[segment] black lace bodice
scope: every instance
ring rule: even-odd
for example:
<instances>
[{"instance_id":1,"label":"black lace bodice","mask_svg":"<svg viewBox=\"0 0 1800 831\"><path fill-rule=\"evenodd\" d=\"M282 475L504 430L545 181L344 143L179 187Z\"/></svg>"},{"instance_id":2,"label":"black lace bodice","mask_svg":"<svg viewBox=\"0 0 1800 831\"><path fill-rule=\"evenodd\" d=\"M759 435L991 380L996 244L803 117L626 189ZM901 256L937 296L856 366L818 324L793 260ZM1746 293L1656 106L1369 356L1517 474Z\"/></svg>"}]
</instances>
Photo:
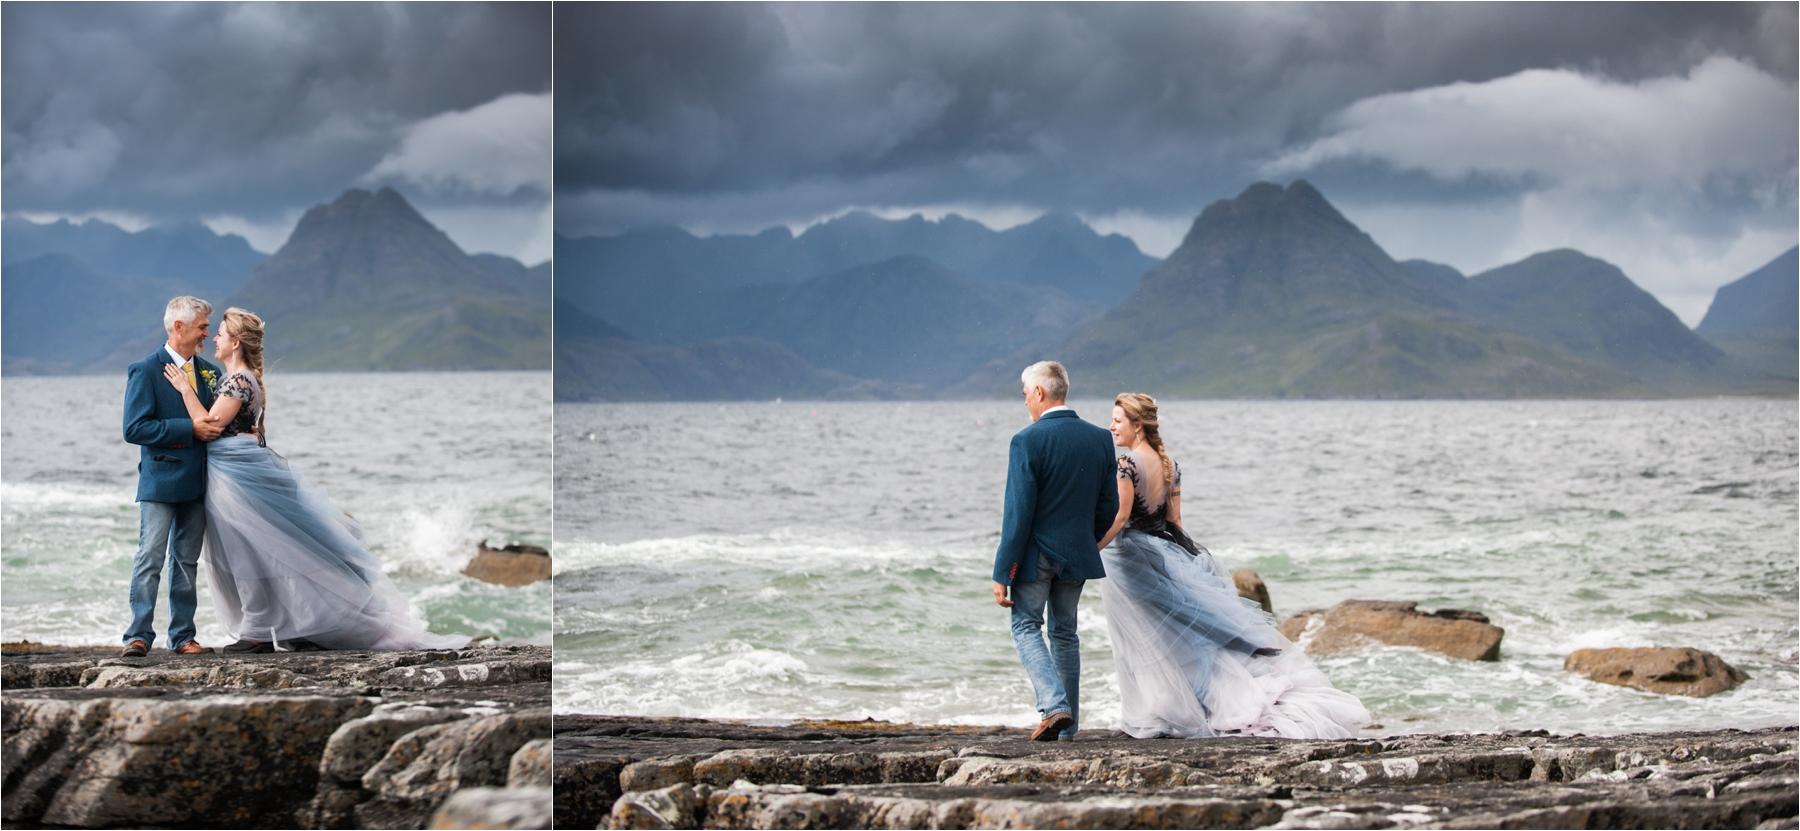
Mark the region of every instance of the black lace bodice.
<instances>
[{"instance_id":1,"label":"black lace bodice","mask_svg":"<svg viewBox=\"0 0 1800 831\"><path fill-rule=\"evenodd\" d=\"M1149 500L1152 486L1161 486L1160 482L1146 482L1144 466L1134 451L1122 450L1118 458L1118 477L1131 481L1133 485L1133 502L1126 527L1167 539L1179 545L1191 554L1197 554L1200 549L1177 524L1168 519L1168 505L1172 497L1180 496L1181 490L1181 469L1179 464L1172 461L1173 475L1166 493L1152 509Z\"/></svg>"},{"instance_id":2,"label":"black lace bodice","mask_svg":"<svg viewBox=\"0 0 1800 831\"><path fill-rule=\"evenodd\" d=\"M218 395L236 398L243 403L237 414L229 424L225 426L221 434L221 438L245 434L254 433L258 415L263 407L259 386L253 376L243 371L231 374L218 389Z\"/></svg>"}]
</instances>

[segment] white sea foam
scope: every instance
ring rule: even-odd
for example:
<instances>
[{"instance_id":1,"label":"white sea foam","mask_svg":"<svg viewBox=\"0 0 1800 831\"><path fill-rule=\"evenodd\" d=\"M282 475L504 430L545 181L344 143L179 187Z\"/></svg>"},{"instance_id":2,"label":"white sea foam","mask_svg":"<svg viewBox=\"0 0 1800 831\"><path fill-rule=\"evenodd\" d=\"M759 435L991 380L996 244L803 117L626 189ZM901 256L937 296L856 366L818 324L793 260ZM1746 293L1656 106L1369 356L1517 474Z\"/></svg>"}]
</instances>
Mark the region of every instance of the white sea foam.
<instances>
[{"instance_id":1,"label":"white sea foam","mask_svg":"<svg viewBox=\"0 0 1800 831\"><path fill-rule=\"evenodd\" d=\"M740 535L702 535L642 540L624 543L560 542L554 567L557 574L588 569L602 569L628 565L675 569L694 567L740 566L762 568L778 564L781 569L794 571L841 566L933 566L992 556L992 550L973 546L959 550L938 549L929 545L871 542L850 535L782 527L761 533Z\"/></svg>"},{"instance_id":2,"label":"white sea foam","mask_svg":"<svg viewBox=\"0 0 1800 831\"><path fill-rule=\"evenodd\" d=\"M7 483L0 483L0 502L8 512L53 509L127 509L133 507L136 494L129 488L50 483Z\"/></svg>"}]
</instances>

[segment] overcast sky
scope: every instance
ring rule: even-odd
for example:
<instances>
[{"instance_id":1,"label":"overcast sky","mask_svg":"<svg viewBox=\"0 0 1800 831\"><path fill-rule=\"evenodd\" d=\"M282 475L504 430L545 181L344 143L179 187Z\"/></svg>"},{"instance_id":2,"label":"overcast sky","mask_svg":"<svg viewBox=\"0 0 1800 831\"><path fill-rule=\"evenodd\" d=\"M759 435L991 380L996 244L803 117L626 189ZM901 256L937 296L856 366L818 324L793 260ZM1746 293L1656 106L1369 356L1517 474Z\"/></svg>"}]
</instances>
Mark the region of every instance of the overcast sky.
<instances>
[{"instance_id":1,"label":"overcast sky","mask_svg":"<svg viewBox=\"0 0 1800 831\"><path fill-rule=\"evenodd\" d=\"M1019 223L1050 209L1071 209L1102 230L1127 233L1150 255L1167 255L1206 203L1236 195L1253 181L1308 179L1397 258L1427 257L1473 274L1549 248L1571 246L1615 263L1692 325L1717 289L1796 243L1796 4L1223 4L1085 5L941 4L748 5L565 5L557 7L556 228L566 234L608 234L639 225L676 224L703 233L804 225L857 207L892 216L956 211L999 227Z\"/></svg>"},{"instance_id":2,"label":"overcast sky","mask_svg":"<svg viewBox=\"0 0 1800 831\"><path fill-rule=\"evenodd\" d=\"M4 7L4 206L8 215L39 219L100 217L133 228L198 219L218 231L240 233L266 253L281 245L305 208L333 199L348 188L392 185L466 250L501 253L535 263L551 256L551 111L550 4L370 3L193 4L7 3Z\"/></svg>"}]
</instances>

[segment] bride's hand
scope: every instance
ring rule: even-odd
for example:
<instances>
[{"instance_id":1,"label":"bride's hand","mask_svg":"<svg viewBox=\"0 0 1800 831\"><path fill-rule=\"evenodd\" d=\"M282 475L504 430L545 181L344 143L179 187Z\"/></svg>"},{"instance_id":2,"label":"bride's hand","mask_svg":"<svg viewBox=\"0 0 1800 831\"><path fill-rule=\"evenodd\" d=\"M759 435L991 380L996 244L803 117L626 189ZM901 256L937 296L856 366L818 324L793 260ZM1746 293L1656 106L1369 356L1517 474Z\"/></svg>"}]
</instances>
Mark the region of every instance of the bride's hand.
<instances>
[{"instance_id":1,"label":"bride's hand","mask_svg":"<svg viewBox=\"0 0 1800 831\"><path fill-rule=\"evenodd\" d=\"M164 376L176 389L184 395L195 395L196 393L183 370L175 364L164 364Z\"/></svg>"}]
</instances>

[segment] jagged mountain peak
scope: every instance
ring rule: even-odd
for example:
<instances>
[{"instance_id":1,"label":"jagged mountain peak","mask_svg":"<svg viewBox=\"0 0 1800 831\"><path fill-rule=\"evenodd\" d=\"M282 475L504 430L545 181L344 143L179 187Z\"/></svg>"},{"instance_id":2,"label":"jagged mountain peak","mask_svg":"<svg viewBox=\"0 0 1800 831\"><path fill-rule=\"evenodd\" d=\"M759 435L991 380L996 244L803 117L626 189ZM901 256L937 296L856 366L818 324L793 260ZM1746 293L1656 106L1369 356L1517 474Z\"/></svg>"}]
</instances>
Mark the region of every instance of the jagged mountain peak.
<instances>
[{"instance_id":1,"label":"jagged mountain peak","mask_svg":"<svg viewBox=\"0 0 1800 831\"><path fill-rule=\"evenodd\" d=\"M1055 208L1045 212L1041 215L1027 224L1027 226L1041 229L1068 232L1081 232L1093 230L1076 213L1065 208Z\"/></svg>"},{"instance_id":2,"label":"jagged mountain peak","mask_svg":"<svg viewBox=\"0 0 1800 831\"><path fill-rule=\"evenodd\" d=\"M1264 181L1253 183L1235 198L1219 200L1208 205L1196 219L1182 243L1183 247L1203 241L1209 231L1216 231L1241 226L1247 223L1271 225L1299 221L1313 227L1328 227L1362 235L1361 231L1330 203L1320 191L1304 179L1299 179L1285 187Z\"/></svg>"},{"instance_id":3,"label":"jagged mountain peak","mask_svg":"<svg viewBox=\"0 0 1800 831\"><path fill-rule=\"evenodd\" d=\"M447 246L460 254L462 249L424 216L394 188L384 187L374 192L354 188L346 191L331 202L313 207L307 210L276 257L320 243L339 244L351 239L385 247L423 245L438 247Z\"/></svg>"}]
</instances>

